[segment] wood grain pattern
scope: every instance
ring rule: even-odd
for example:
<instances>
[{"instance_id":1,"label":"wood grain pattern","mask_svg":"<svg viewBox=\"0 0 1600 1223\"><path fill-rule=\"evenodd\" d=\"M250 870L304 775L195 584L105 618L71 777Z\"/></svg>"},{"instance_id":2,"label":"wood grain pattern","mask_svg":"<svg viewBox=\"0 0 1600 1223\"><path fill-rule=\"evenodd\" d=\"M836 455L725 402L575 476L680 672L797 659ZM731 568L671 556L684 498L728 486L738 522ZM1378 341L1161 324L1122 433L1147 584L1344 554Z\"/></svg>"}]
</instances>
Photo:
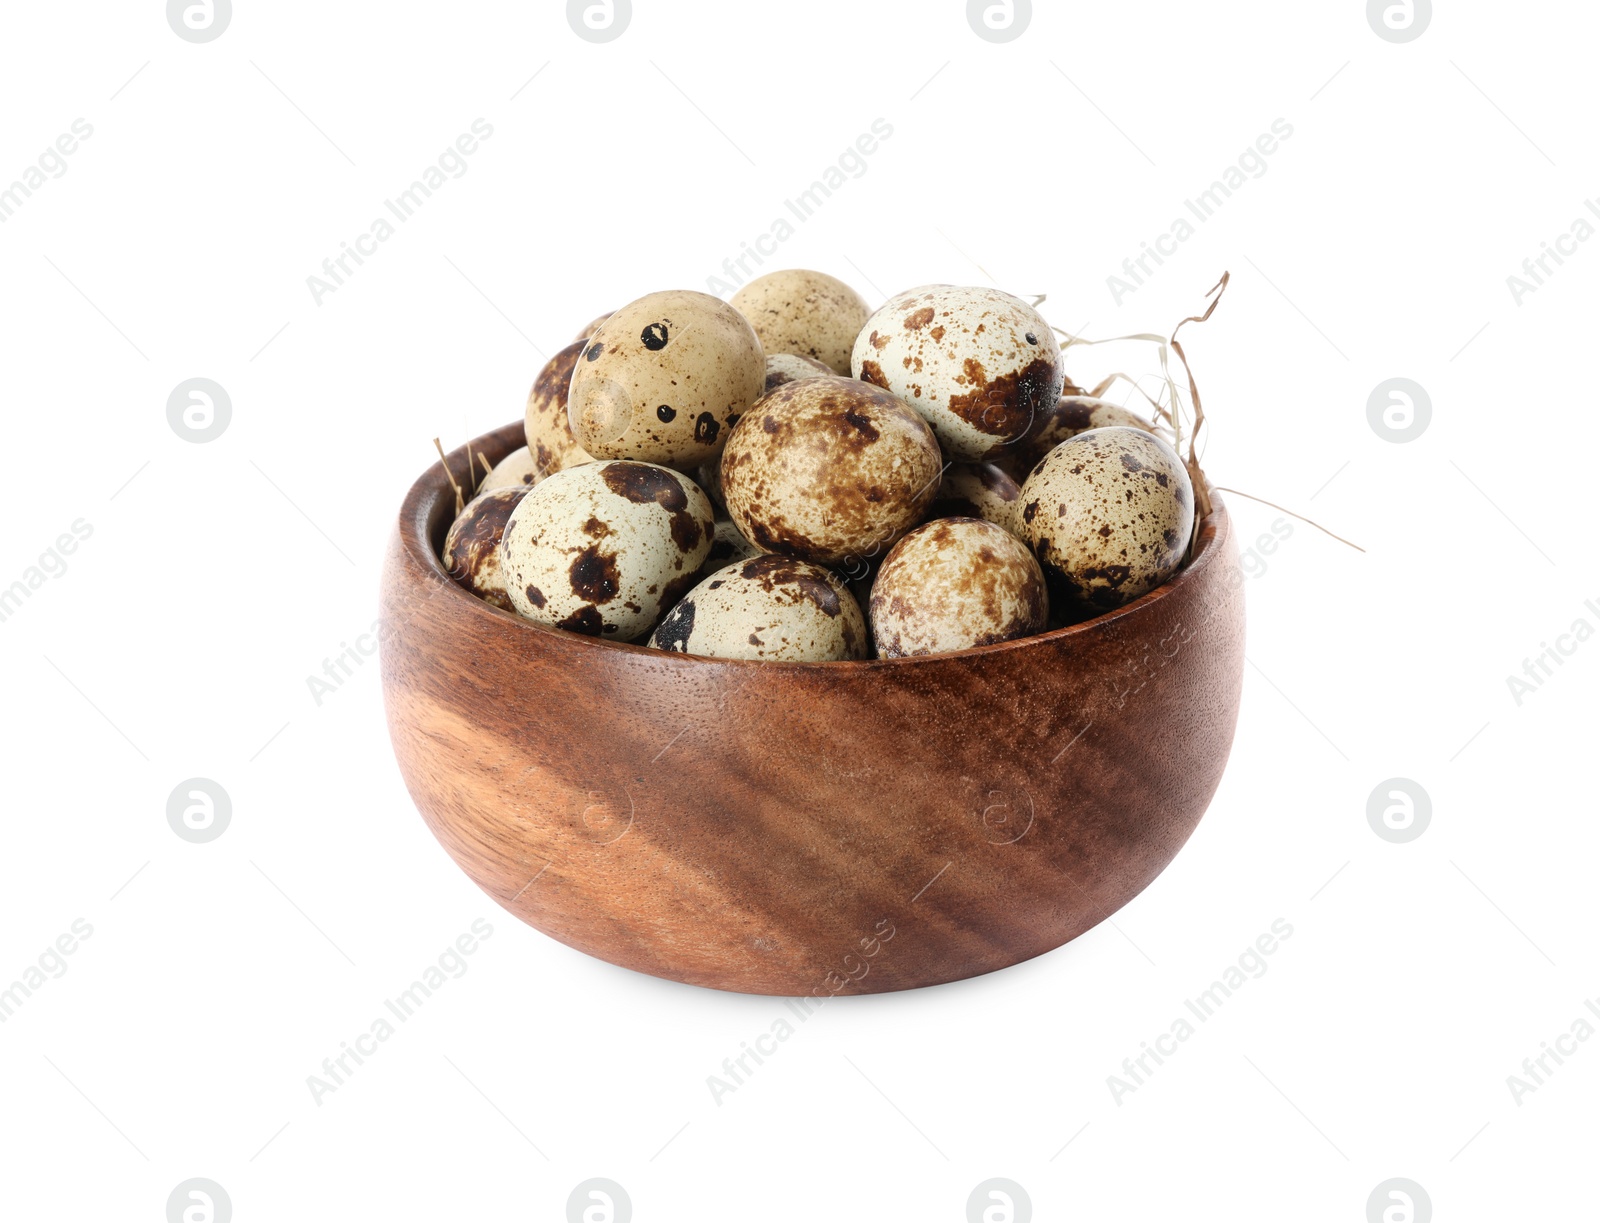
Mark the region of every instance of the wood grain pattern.
<instances>
[{"instance_id":1,"label":"wood grain pattern","mask_svg":"<svg viewBox=\"0 0 1600 1223\"><path fill-rule=\"evenodd\" d=\"M600 641L522 622L453 586L436 558L454 502L437 463L410 490L389 550L383 583L382 666L390 733L404 780L433 832L466 873L510 913L575 948L631 969L698 985L790 997L899 990L976 976L1048 952L1097 924L1144 889L1177 853L1206 809L1227 760L1238 711L1244 648L1242 577L1225 507L1204 524L1199 555L1179 577L1118 612L1036 637L939 657L812 665L701 659ZM494 462L524 441L520 422L472 443Z\"/></svg>"}]
</instances>

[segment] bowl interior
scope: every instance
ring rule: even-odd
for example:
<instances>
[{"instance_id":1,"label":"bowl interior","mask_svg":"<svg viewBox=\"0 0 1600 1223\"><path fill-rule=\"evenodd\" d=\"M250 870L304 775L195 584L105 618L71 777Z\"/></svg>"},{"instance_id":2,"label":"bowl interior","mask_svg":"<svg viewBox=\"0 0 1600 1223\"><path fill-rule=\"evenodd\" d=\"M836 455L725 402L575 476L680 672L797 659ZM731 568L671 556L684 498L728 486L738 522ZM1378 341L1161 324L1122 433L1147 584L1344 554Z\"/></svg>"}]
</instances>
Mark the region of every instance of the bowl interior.
<instances>
[{"instance_id":1,"label":"bowl interior","mask_svg":"<svg viewBox=\"0 0 1600 1223\"><path fill-rule=\"evenodd\" d=\"M531 632L552 633L586 643L595 649L661 653L644 645L593 638L523 620L470 594L449 578L440 559L444 539L455 516L455 492L441 465L435 462L415 481L403 505L400 525L403 546L439 580L452 588L442 596L461 600L461 614L511 618ZM1220 498L1213 494L1213 512L1202 522L1190 562L1165 583L1124 606L1073 624L1015 640L941 654L834 662L789 662L734 659L703 659L693 655L679 655L683 659L725 666L786 667L835 669L918 666L953 658L1000 653L1085 632L1137 612L1198 577L1200 570L1211 562L1227 513ZM520 421L492 431L449 453L446 461L459 482L463 471L478 472L481 454L493 465L526 444L524 426Z\"/></svg>"}]
</instances>

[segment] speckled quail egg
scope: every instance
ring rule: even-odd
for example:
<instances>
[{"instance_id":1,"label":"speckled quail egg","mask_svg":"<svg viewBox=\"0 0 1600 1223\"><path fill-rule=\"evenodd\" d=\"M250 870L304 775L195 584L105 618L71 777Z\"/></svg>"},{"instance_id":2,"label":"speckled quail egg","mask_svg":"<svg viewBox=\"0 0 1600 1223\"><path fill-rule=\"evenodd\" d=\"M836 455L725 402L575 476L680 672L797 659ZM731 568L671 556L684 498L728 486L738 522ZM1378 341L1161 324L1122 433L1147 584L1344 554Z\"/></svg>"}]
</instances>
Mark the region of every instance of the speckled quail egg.
<instances>
[{"instance_id":1,"label":"speckled quail egg","mask_svg":"<svg viewBox=\"0 0 1600 1223\"><path fill-rule=\"evenodd\" d=\"M1025 537L1045 569L1053 599L1097 610L1119 607L1166 581L1181 565L1189 545L1194 518L1194 499L1189 475L1173 448L1159 436L1132 427L1112 426L1082 432L1050 450L1022 486L1020 520Z\"/></svg>"},{"instance_id":2,"label":"speckled quail egg","mask_svg":"<svg viewBox=\"0 0 1600 1223\"><path fill-rule=\"evenodd\" d=\"M765 369L764 392L769 392L782 384L810 377L834 375L835 371L822 362L803 355L791 353L769 353L765 357Z\"/></svg>"},{"instance_id":3,"label":"speckled quail egg","mask_svg":"<svg viewBox=\"0 0 1600 1223\"><path fill-rule=\"evenodd\" d=\"M542 471L529 448L524 447L510 453L490 470L476 490L479 495L485 492L508 487L529 487L538 483L548 472Z\"/></svg>"},{"instance_id":4,"label":"speckled quail egg","mask_svg":"<svg viewBox=\"0 0 1600 1223\"><path fill-rule=\"evenodd\" d=\"M879 555L921 519L938 488L942 460L934 435L922 418L889 392L859 381L838 377L817 377L784 384L758 402L732 432L721 465L722 488L730 518L746 538L764 550L829 565Z\"/></svg>"},{"instance_id":5,"label":"speckled quail egg","mask_svg":"<svg viewBox=\"0 0 1600 1223\"><path fill-rule=\"evenodd\" d=\"M891 299L868 319L854 343L851 368L855 376L894 392L928 420L947 455L955 461L989 458L1025 436L1035 421L1060 396L1064 375L1058 344L1048 324L1029 304L991 288L932 285L906 291Z\"/></svg>"},{"instance_id":6,"label":"speckled quail egg","mask_svg":"<svg viewBox=\"0 0 1600 1223\"><path fill-rule=\"evenodd\" d=\"M744 538L735 525L729 519L718 519L715 524L713 541L709 552L698 573L698 579L702 580L715 572L744 560L763 554L761 550Z\"/></svg>"},{"instance_id":7,"label":"speckled quail egg","mask_svg":"<svg viewBox=\"0 0 1600 1223\"><path fill-rule=\"evenodd\" d=\"M718 512L726 512L726 502L722 490L720 465L722 460L720 456L701 465L695 470L695 480L711 500Z\"/></svg>"},{"instance_id":8,"label":"speckled quail egg","mask_svg":"<svg viewBox=\"0 0 1600 1223\"><path fill-rule=\"evenodd\" d=\"M1044 455L1060 443L1088 429L1115 426L1133 427L1148 432L1156 432L1149 420L1123 406L1083 394L1064 394L1039 419L1027 437L1014 448L1019 454L1024 478Z\"/></svg>"},{"instance_id":9,"label":"speckled quail egg","mask_svg":"<svg viewBox=\"0 0 1600 1223\"><path fill-rule=\"evenodd\" d=\"M537 376L527 398L524 423L526 440L536 470L546 474L577 463L593 461L593 457L583 450L572 433L567 412L568 389L575 364L585 349L584 341L579 340L560 351L544 365Z\"/></svg>"},{"instance_id":10,"label":"speckled quail egg","mask_svg":"<svg viewBox=\"0 0 1600 1223\"><path fill-rule=\"evenodd\" d=\"M1019 500L1020 488L1017 482L999 467L991 463L950 464L945 468L938 493L928 512L928 518L970 517L984 519L1017 535L1014 512Z\"/></svg>"},{"instance_id":11,"label":"speckled quail egg","mask_svg":"<svg viewBox=\"0 0 1600 1223\"><path fill-rule=\"evenodd\" d=\"M786 383L810 377L831 376L833 371L821 362L797 354L779 353L766 355L764 393L769 392ZM722 492L719 456L702 464L696 471L696 480L718 508L725 511L726 502Z\"/></svg>"},{"instance_id":12,"label":"speckled quail egg","mask_svg":"<svg viewBox=\"0 0 1600 1223\"><path fill-rule=\"evenodd\" d=\"M513 509L530 491L529 486L512 485L481 493L470 502L452 524L445 538L441 559L451 579L487 602L507 610L511 609L500 564L499 545Z\"/></svg>"},{"instance_id":13,"label":"speckled quail egg","mask_svg":"<svg viewBox=\"0 0 1600 1223\"><path fill-rule=\"evenodd\" d=\"M831 376L832 371L822 363L797 354L768 354L766 361L765 392L769 392L786 383L810 377ZM711 498L715 506L725 511L726 502L721 489L720 456L703 464L696 470L696 480Z\"/></svg>"},{"instance_id":14,"label":"speckled quail egg","mask_svg":"<svg viewBox=\"0 0 1600 1223\"><path fill-rule=\"evenodd\" d=\"M1041 566L1027 548L1004 528L974 517L936 519L917 528L895 545L881 565L870 598L870 619L879 658L945 653L1025 637L1042 631L1047 624L1048 600Z\"/></svg>"},{"instance_id":15,"label":"speckled quail egg","mask_svg":"<svg viewBox=\"0 0 1600 1223\"><path fill-rule=\"evenodd\" d=\"M866 629L861 610L842 580L828 569L792 557L763 554L724 569L699 583L660 621L649 643L655 648L709 657L806 662L822 662L864 658L866 654Z\"/></svg>"},{"instance_id":16,"label":"speckled quail egg","mask_svg":"<svg viewBox=\"0 0 1600 1223\"><path fill-rule=\"evenodd\" d=\"M851 349L871 310L868 304L850 285L824 273L802 269L785 269L762 275L740 288L730 302L749 319L768 354L800 354L826 364L830 372L845 375L851 373Z\"/></svg>"},{"instance_id":17,"label":"speckled quail egg","mask_svg":"<svg viewBox=\"0 0 1600 1223\"><path fill-rule=\"evenodd\" d=\"M686 477L665 467L630 461L608 461L570 467L552 474L532 489L514 509L501 542L501 567L513 610L525 618L583 634L629 640L639 636L692 585L713 541L714 519L709 499Z\"/></svg>"},{"instance_id":18,"label":"speckled quail egg","mask_svg":"<svg viewBox=\"0 0 1600 1223\"><path fill-rule=\"evenodd\" d=\"M688 471L718 454L737 420L763 392L766 365L760 342L745 317L727 303L704 293L683 290L651 293L611 314L589 338L571 378L568 401L569 420L578 443L596 458L616 458L668 464Z\"/></svg>"}]
</instances>

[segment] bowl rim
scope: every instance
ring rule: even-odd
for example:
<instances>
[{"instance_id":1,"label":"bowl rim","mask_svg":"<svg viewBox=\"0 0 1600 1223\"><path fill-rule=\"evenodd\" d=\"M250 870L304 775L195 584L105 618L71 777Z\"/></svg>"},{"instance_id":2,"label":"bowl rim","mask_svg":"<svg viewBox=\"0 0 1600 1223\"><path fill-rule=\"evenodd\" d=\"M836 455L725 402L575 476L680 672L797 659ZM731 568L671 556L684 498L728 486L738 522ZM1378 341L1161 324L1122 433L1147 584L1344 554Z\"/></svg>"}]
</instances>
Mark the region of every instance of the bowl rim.
<instances>
[{"instance_id":1,"label":"bowl rim","mask_svg":"<svg viewBox=\"0 0 1600 1223\"><path fill-rule=\"evenodd\" d=\"M800 669L811 673L825 667L829 673L889 667L908 667L996 657L1025 648L1071 640L1135 615L1200 580L1231 535L1231 519L1224 500L1213 490L1211 514L1201 520L1192 559L1169 580L1127 604L1078 623L1021 638L937 654L820 662L721 658L659 650L646 645L587 636L528 620L483 601L450 578L428 536L428 521L437 502L456 493L442 463L435 461L414 481L403 500L397 525L400 543L410 560L428 574L429 580L449 587L442 597L460 599L464 614L507 622L533 632L550 635L577 648L593 648L700 666ZM482 454L516 441L496 462L526 444L523 421L517 421L473 439L450 453L446 461L453 470L458 460L472 470L469 449Z\"/></svg>"}]
</instances>

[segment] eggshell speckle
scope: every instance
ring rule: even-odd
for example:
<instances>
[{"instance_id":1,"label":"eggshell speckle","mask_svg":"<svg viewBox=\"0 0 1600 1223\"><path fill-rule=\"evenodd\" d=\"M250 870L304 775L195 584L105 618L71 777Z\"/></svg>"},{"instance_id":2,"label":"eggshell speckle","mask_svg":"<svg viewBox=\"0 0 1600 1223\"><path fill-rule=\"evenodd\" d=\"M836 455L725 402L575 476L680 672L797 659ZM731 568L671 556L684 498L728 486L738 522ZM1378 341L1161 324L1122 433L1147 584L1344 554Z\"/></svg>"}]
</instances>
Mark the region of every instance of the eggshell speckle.
<instances>
[{"instance_id":1,"label":"eggshell speckle","mask_svg":"<svg viewBox=\"0 0 1600 1223\"><path fill-rule=\"evenodd\" d=\"M441 559L451 579L487 602L507 610L511 609L500 564L499 545L513 509L529 492L529 486L513 485L481 493L470 502L452 524L445 538Z\"/></svg>"},{"instance_id":2,"label":"eggshell speckle","mask_svg":"<svg viewBox=\"0 0 1600 1223\"><path fill-rule=\"evenodd\" d=\"M833 371L821 362L796 354L780 353L766 355L764 392L769 392L784 384L810 377L831 376ZM725 510L726 502L721 490L720 456L700 465L696 472L696 480L718 508Z\"/></svg>"},{"instance_id":3,"label":"eggshell speckle","mask_svg":"<svg viewBox=\"0 0 1600 1223\"><path fill-rule=\"evenodd\" d=\"M577 361L569 386L568 413L577 443L596 458L627 458L689 469L718 455L732 427L764 390L765 363L760 341L742 314L717 298L694 291L670 291L648 294L612 314L595 330Z\"/></svg>"},{"instance_id":4,"label":"eggshell speckle","mask_svg":"<svg viewBox=\"0 0 1600 1223\"><path fill-rule=\"evenodd\" d=\"M1048 601L1041 567L1029 550L1005 529L980 519L958 517L932 521L911 532L892 549L880 568L870 597L870 616L878 657L938 654L1015 639L1042 631L1047 624Z\"/></svg>"},{"instance_id":5,"label":"eggshell speckle","mask_svg":"<svg viewBox=\"0 0 1600 1223\"><path fill-rule=\"evenodd\" d=\"M1019 503L1021 486L1004 471L992 463L952 464L945 469L938 493L928 512L929 519L956 517L970 517L983 519L1016 534L1015 511Z\"/></svg>"},{"instance_id":6,"label":"eggshell speckle","mask_svg":"<svg viewBox=\"0 0 1600 1223\"><path fill-rule=\"evenodd\" d=\"M1148 432L1156 432L1149 421L1126 407L1087 395L1068 394L1060 396L1055 405L1044 413L1018 448L1024 476L1055 446L1088 429L1115 426L1133 427Z\"/></svg>"},{"instance_id":7,"label":"eggshell speckle","mask_svg":"<svg viewBox=\"0 0 1600 1223\"><path fill-rule=\"evenodd\" d=\"M760 400L733 431L721 464L722 486L730 518L746 538L764 550L830 565L879 554L920 520L937 491L942 461L936 440L924 420L890 393L859 381L836 377L818 377L785 384Z\"/></svg>"},{"instance_id":8,"label":"eggshell speckle","mask_svg":"<svg viewBox=\"0 0 1600 1223\"><path fill-rule=\"evenodd\" d=\"M1022 489L1020 518L1025 536L1046 571L1053 599L1101 611L1121 606L1166 581L1182 563L1189 544L1194 518L1194 500L1189 476L1172 447L1160 437L1136 428L1114 426L1082 432L1052 449L1029 476Z\"/></svg>"},{"instance_id":9,"label":"eggshell speckle","mask_svg":"<svg viewBox=\"0 0 1600 1223\"><path fill-rule=\"evenodd\" d=\"M998 454L1024 437L1039 416L1059 398L1064 378L1059 348L1051 328L1034 309L1018 298L991 288L931 285L898 294L871 316L854 343L851 365L855 376L892 391L926 418L947 455L954 460L977 460Z\"/></svg>"},{"instance_id":10,"label":"eggshell speckle","mask_svg":"<svg viewBox=\"0 0 1600 1223\"><path fill-rule=\"evenodd\" d=\"M831 373L849 375L851 349L871 310L868 304L850 285L824 273L801 269L787 269L764 274L744 286L733 297L730 303L749 319L768 354L800 354L825 364Z\"/></svg>"},{"instance_id":11,"label":"eggshell speckle","mask_svg":"<svg viewBox=\"0 0 1600 1223\"><path fill-rule=\"evenodd\" d=\"M627 641L639 636L691 586L711 547L714 531L713 511L705 494L684 475L663 467L638 462L612 461L587 464L558 471L535 486L514 509L501 542L501 564L512 609L524 618L585 634Z\"/></svg>"},{"instance_id":12,"label":"eggshell speckle","mask_svg":"<svg viewBox=\"0 0 1600 1223\"><path fill-rule=\"evenodd\" d=\"M548 361L538 374L528 396L525 411L525 435L535 470L545 475L567 466L593 461L593 457L583 450L572 433L567 412L568 390L574 366L586 347L581 340L564 348Z\"/></svg>"},{"instance_id":13,"label":"eggshell speckle","mask_svg":"<svg viewBox=\"0 0 1600 1223\"><path fill-rule=\"evenodd\" d=\"M790 557L764 554L724 569L698 584L663 619L649 642L654 648L709 657L809 662L842 661L866 656L866 627L860 608L842 580L825 568Z\"/></svg>"}]
</instances>

